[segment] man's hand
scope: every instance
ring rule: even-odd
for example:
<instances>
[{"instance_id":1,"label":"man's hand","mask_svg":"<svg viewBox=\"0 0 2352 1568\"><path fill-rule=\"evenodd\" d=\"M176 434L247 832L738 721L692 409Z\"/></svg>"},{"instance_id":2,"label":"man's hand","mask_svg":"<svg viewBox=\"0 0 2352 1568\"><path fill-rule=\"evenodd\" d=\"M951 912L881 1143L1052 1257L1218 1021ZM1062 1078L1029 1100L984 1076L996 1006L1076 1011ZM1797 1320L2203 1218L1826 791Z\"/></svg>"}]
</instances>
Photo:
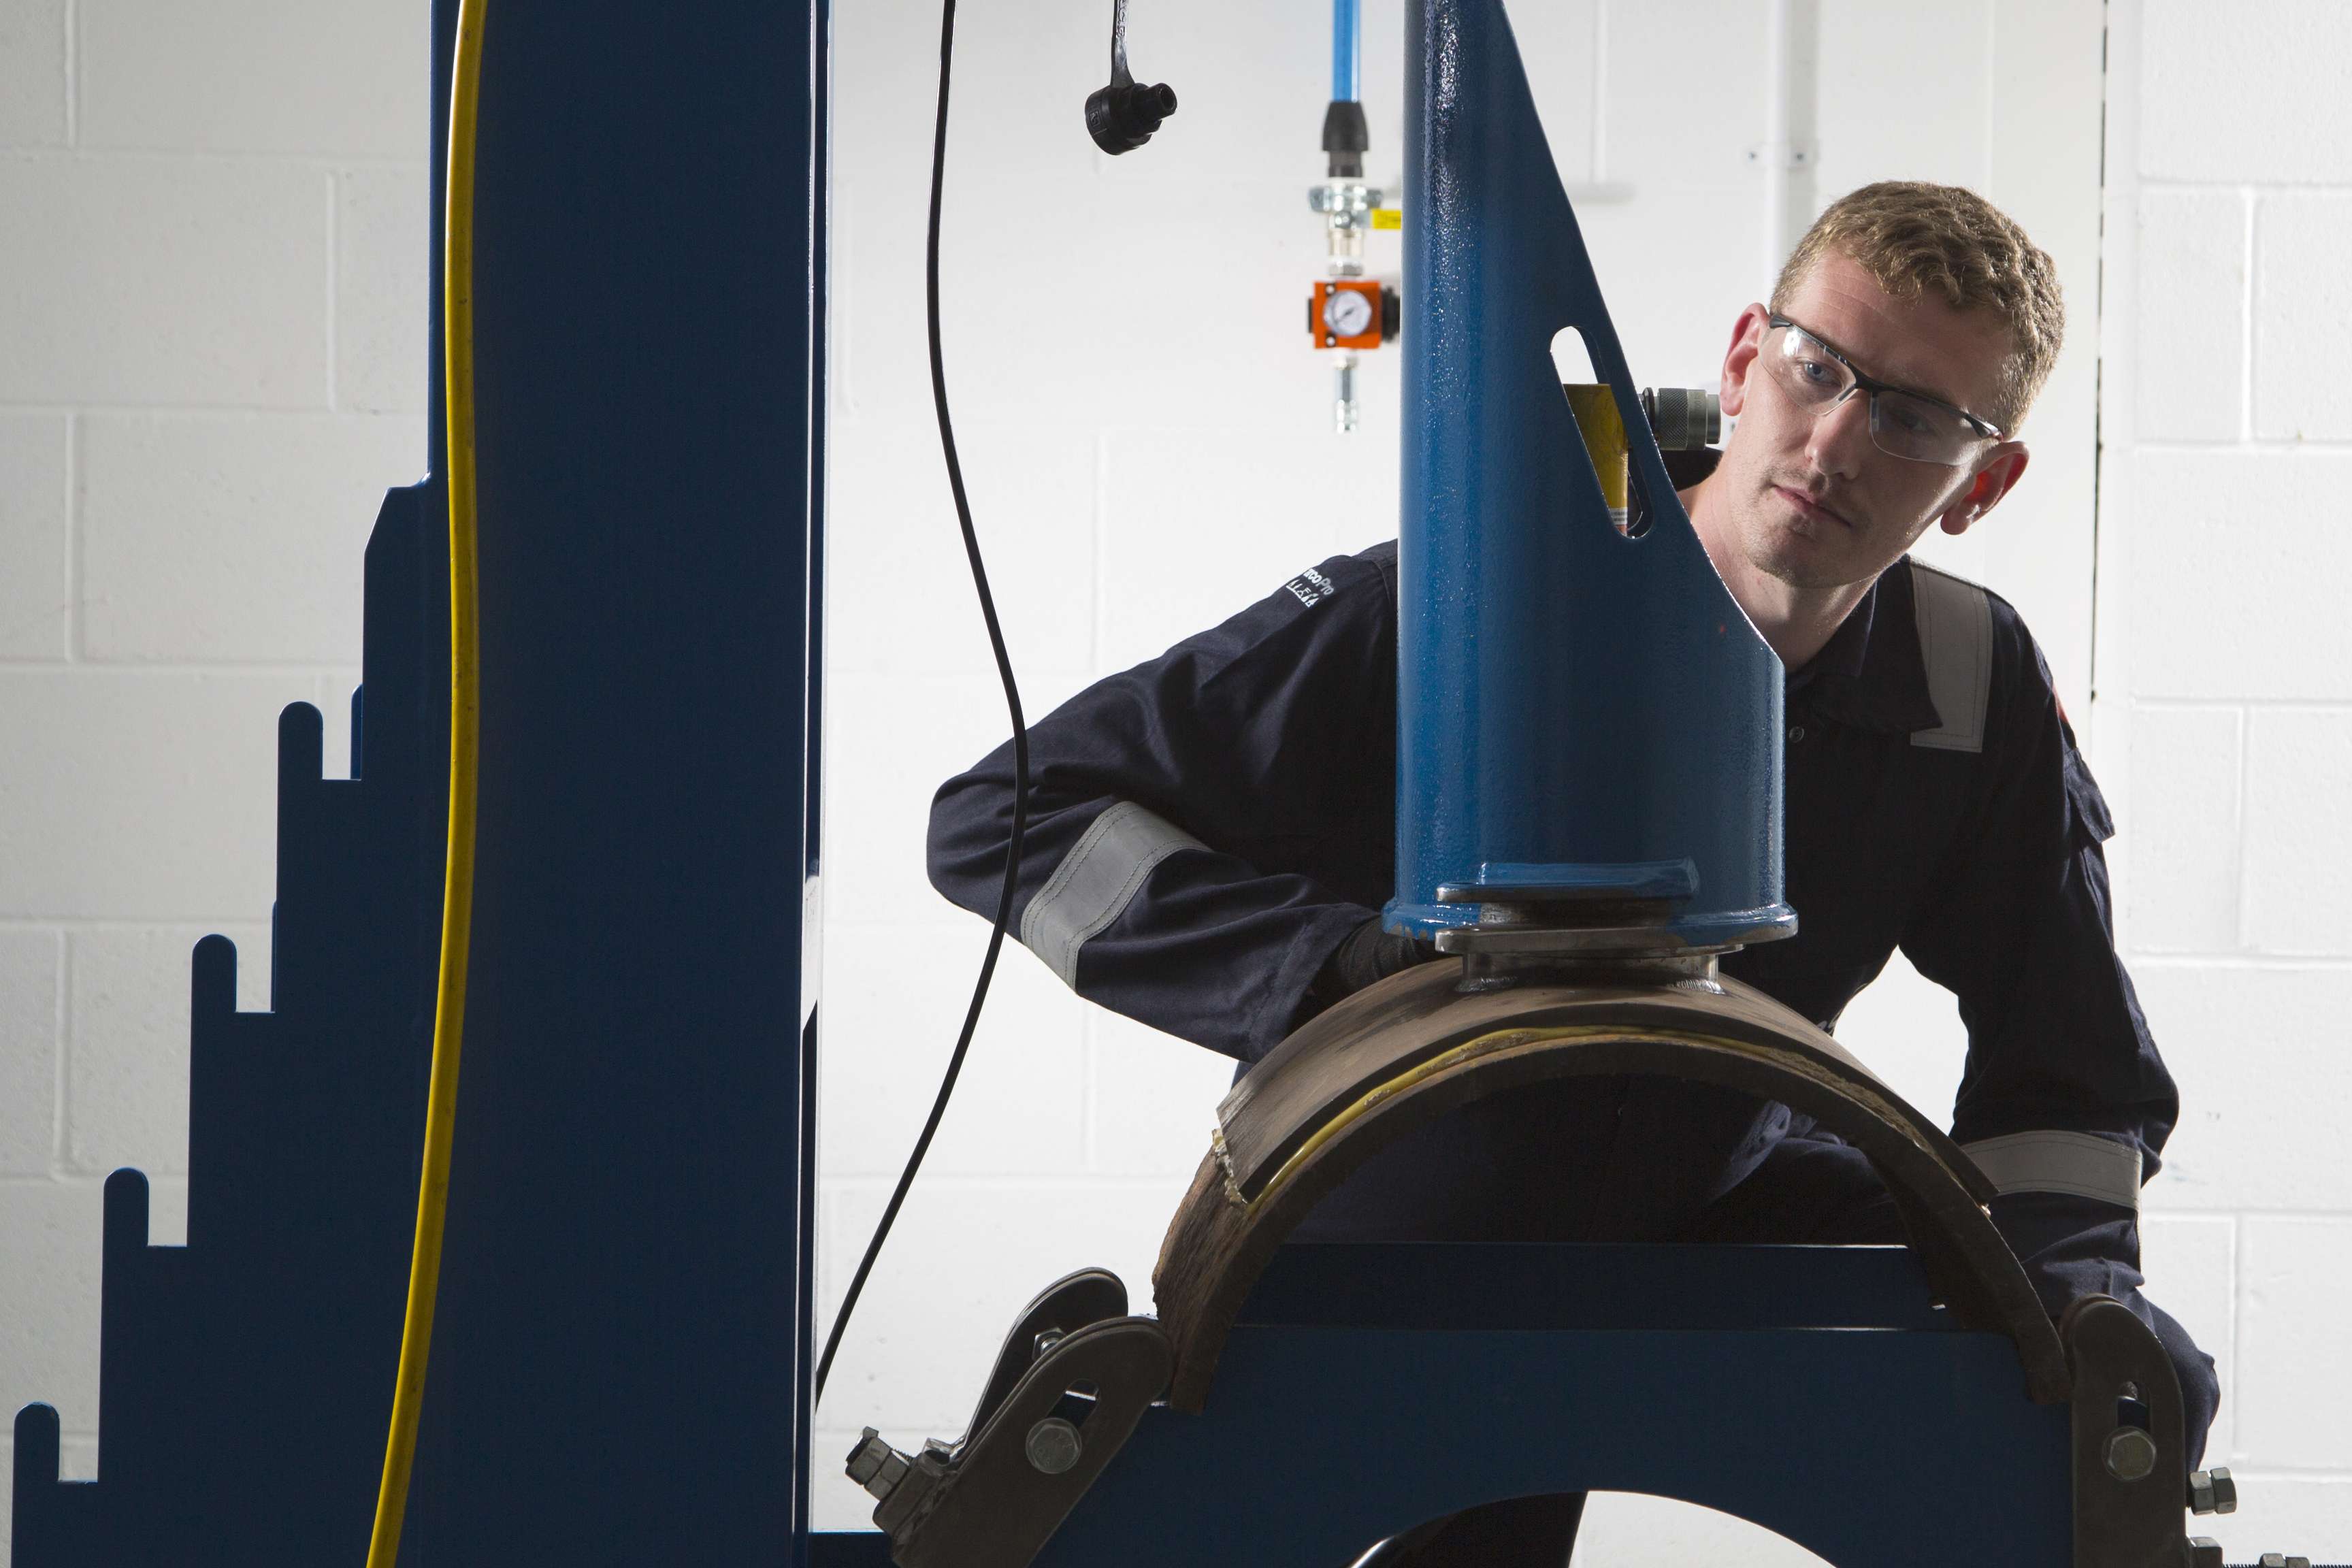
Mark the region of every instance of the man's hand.
<instances>
[{"instance_id":1,"label":"man's hand","mask_svg":"<svg viewBox=\"0 0 2352 1568\"><path fill-rule=\"evenodd\" d=\"M1383 929L1381 918L1377 915L1356 928L1339 946L1318 972L1311 991L1319 1011L1398 972L1440 956L1429 939Z\"/></svg>"}]
</instances>

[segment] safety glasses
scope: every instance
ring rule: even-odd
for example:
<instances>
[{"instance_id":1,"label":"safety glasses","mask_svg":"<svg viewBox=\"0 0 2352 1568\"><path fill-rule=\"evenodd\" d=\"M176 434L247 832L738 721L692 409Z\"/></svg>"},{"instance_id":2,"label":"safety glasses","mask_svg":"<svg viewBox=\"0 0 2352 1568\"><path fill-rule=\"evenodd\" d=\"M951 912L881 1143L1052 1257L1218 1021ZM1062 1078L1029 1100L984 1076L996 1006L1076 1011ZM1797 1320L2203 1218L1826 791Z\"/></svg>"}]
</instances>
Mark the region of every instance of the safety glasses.
<instances>
[{"instance_id":1,"label":"safety glasses","mask_svg":"<svg viewBox=\"0 0 2352 1568\"><path fill-rule=\"evenodd\" d=\"M1784 316L1770 315L1760 358L1774 382L1799 406L1819 416L1859 390L1868 395L1869 430L1878 449L1907 460L1958 467L1985 445L2004 439L2003 432L1987 422L1941 400L1863 375L1843 354Z\"/></svg>"}]
</instances>

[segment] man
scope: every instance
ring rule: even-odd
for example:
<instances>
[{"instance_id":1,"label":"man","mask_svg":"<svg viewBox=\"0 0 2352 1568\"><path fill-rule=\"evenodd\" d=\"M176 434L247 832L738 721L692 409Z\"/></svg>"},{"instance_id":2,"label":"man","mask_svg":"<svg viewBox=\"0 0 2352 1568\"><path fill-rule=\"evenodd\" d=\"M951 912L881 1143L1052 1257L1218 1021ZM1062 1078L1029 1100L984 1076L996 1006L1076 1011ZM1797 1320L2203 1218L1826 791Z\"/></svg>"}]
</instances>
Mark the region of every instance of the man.
<instances>
[{"instance_id":1,"label":"man","mask_svg":"<svg viewBox=\"0 0 2352 1568\"><path fill-rule=\"evenodd\" d=\"M2063 310L2052 263L2011 220L1967 190L1901 182L1864 187L1830 206L1789 259L1771 298L1738 316L1720 376L1732 437L1680 494L1717 571L1787 668L1786 881L1801 934L1725 957L1722 967L1828 1028L1899 944L1919 971L1957 993L1970 1044L1952 1129L2002 1190L1992 1214L2053 1316L2087 1293L2117 1296L2155 1326L2181 1374L2193 1464L2219 1400L2211 1361L2139 1293L2137 1196L2178 1116L2178 1101L2113 947L2103 850L2112 827L2030 635L2006 602L1906 557L1930 526L1958 535L1993 510L2029 468L2016 429L2058 354ZM1393 543L1323 563L1312 593L1290 588L1074 699L1032 731L1033 809L1015 908L1022 938L1087 998L1251 1063L1322 1006L1430 953L1378 921L1393 885L1396 612ZM1558 1083L1474 1104L1370 1160L1309 1222L1323 1237L1593 1240L1899 1241L1890 1200L1860 1153L1780 1107L1661 1079ZM975 913L993 912L1010 819L1009 746L940 790L931 822L934 885ZM1563 1563L1581 1500L1549 1498L1474 1510L1389 1545L1382 1563Z\"/></svg>"}]
</instances>

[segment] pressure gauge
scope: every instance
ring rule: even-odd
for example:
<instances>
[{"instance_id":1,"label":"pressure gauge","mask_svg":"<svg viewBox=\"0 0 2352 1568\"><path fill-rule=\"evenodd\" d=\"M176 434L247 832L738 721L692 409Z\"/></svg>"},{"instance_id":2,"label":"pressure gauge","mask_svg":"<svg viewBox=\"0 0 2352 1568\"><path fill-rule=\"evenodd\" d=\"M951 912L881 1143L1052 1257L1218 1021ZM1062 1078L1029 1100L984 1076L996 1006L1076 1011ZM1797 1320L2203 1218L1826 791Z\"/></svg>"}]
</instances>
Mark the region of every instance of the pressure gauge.
<instances>
[{"instance_id":1,"label":"pressure gauge","mask_svg":"<svg viewBox=\"0 0 2352 1568\"><path fill-rule=\"evenodd\" d=\"M1395 289L1370 279L1345 278L1317 281L1308 303L1307 322L1316 347L1323 349L1376 349L1397 333L1399 312Z\"/></svg>"},{"instance_id":2,"label":"pressure gauge","mask_svg":"<svg viewBox=\"0 0 2352 1568\"><path fill-rule=\"evenodd\" d=\"M1360 292L1351 289L1333 291L1328 294L1323 304L1322 316L1325 326L1335 338L1351 338L1362 336L1372 324L1374 313L1372 301Z\"/></svg>"}]
</instances>

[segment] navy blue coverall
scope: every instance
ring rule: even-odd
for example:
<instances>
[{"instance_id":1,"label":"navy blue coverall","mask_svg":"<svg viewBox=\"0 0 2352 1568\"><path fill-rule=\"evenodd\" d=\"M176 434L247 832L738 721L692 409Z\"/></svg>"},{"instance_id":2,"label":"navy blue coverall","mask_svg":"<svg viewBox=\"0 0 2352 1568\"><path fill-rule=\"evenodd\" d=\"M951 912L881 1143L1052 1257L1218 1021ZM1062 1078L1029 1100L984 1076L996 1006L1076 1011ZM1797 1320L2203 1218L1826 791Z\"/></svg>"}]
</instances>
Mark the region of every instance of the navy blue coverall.
<instances>
[{"instance_id":1,"label":"navy blue coverall","mask_svg":"<svg viewBox=\"0 0 2352 1568\"><path fill-rule=\"evenodd\" d=\"M1969 1045L1951 1130L2003 1190L1991 1213L2053 1315L2090 1292L2119 1298L2155 1327L2180 1373L2193 1465L2219 1401L2212 1361L2140 1293L2137 1196L2178 1117L2178 1100L2113 944L2103 843L2113 828L2030 634L2004 600L1906 561L1888 570L1786 691L1786 889L1801 934L1727 955L1721 967L1828 1029L1899 945L1914 966L1957 994ZM1250 1065L1318 1009L1318 972L1393 893L1397 624L1395 543L1322 563L1225 622L1084 691L1031 729L1033 800L1013 913L1024 938L1087 999ZM1860 1152L1780 1106L1663 1078L1555 1082L1475 1102L1374 1156L1298 1233L1351 1239L1897 1242L1903 1236L1889 1198ZM965 910L993 916L1011 826L1010 742L937 792L928 848L933 885ZM1564 1530L1559 1551L1507 1560L1561 1563L1576 1510L1563 1502L1544 1521L1505 1521L1511 1539ZM1072 864L1082 858L1105 895L1067 919ZM1951 647L1953 603L1976 616L1974 662Z\"/></svg>"}]
</instances>

